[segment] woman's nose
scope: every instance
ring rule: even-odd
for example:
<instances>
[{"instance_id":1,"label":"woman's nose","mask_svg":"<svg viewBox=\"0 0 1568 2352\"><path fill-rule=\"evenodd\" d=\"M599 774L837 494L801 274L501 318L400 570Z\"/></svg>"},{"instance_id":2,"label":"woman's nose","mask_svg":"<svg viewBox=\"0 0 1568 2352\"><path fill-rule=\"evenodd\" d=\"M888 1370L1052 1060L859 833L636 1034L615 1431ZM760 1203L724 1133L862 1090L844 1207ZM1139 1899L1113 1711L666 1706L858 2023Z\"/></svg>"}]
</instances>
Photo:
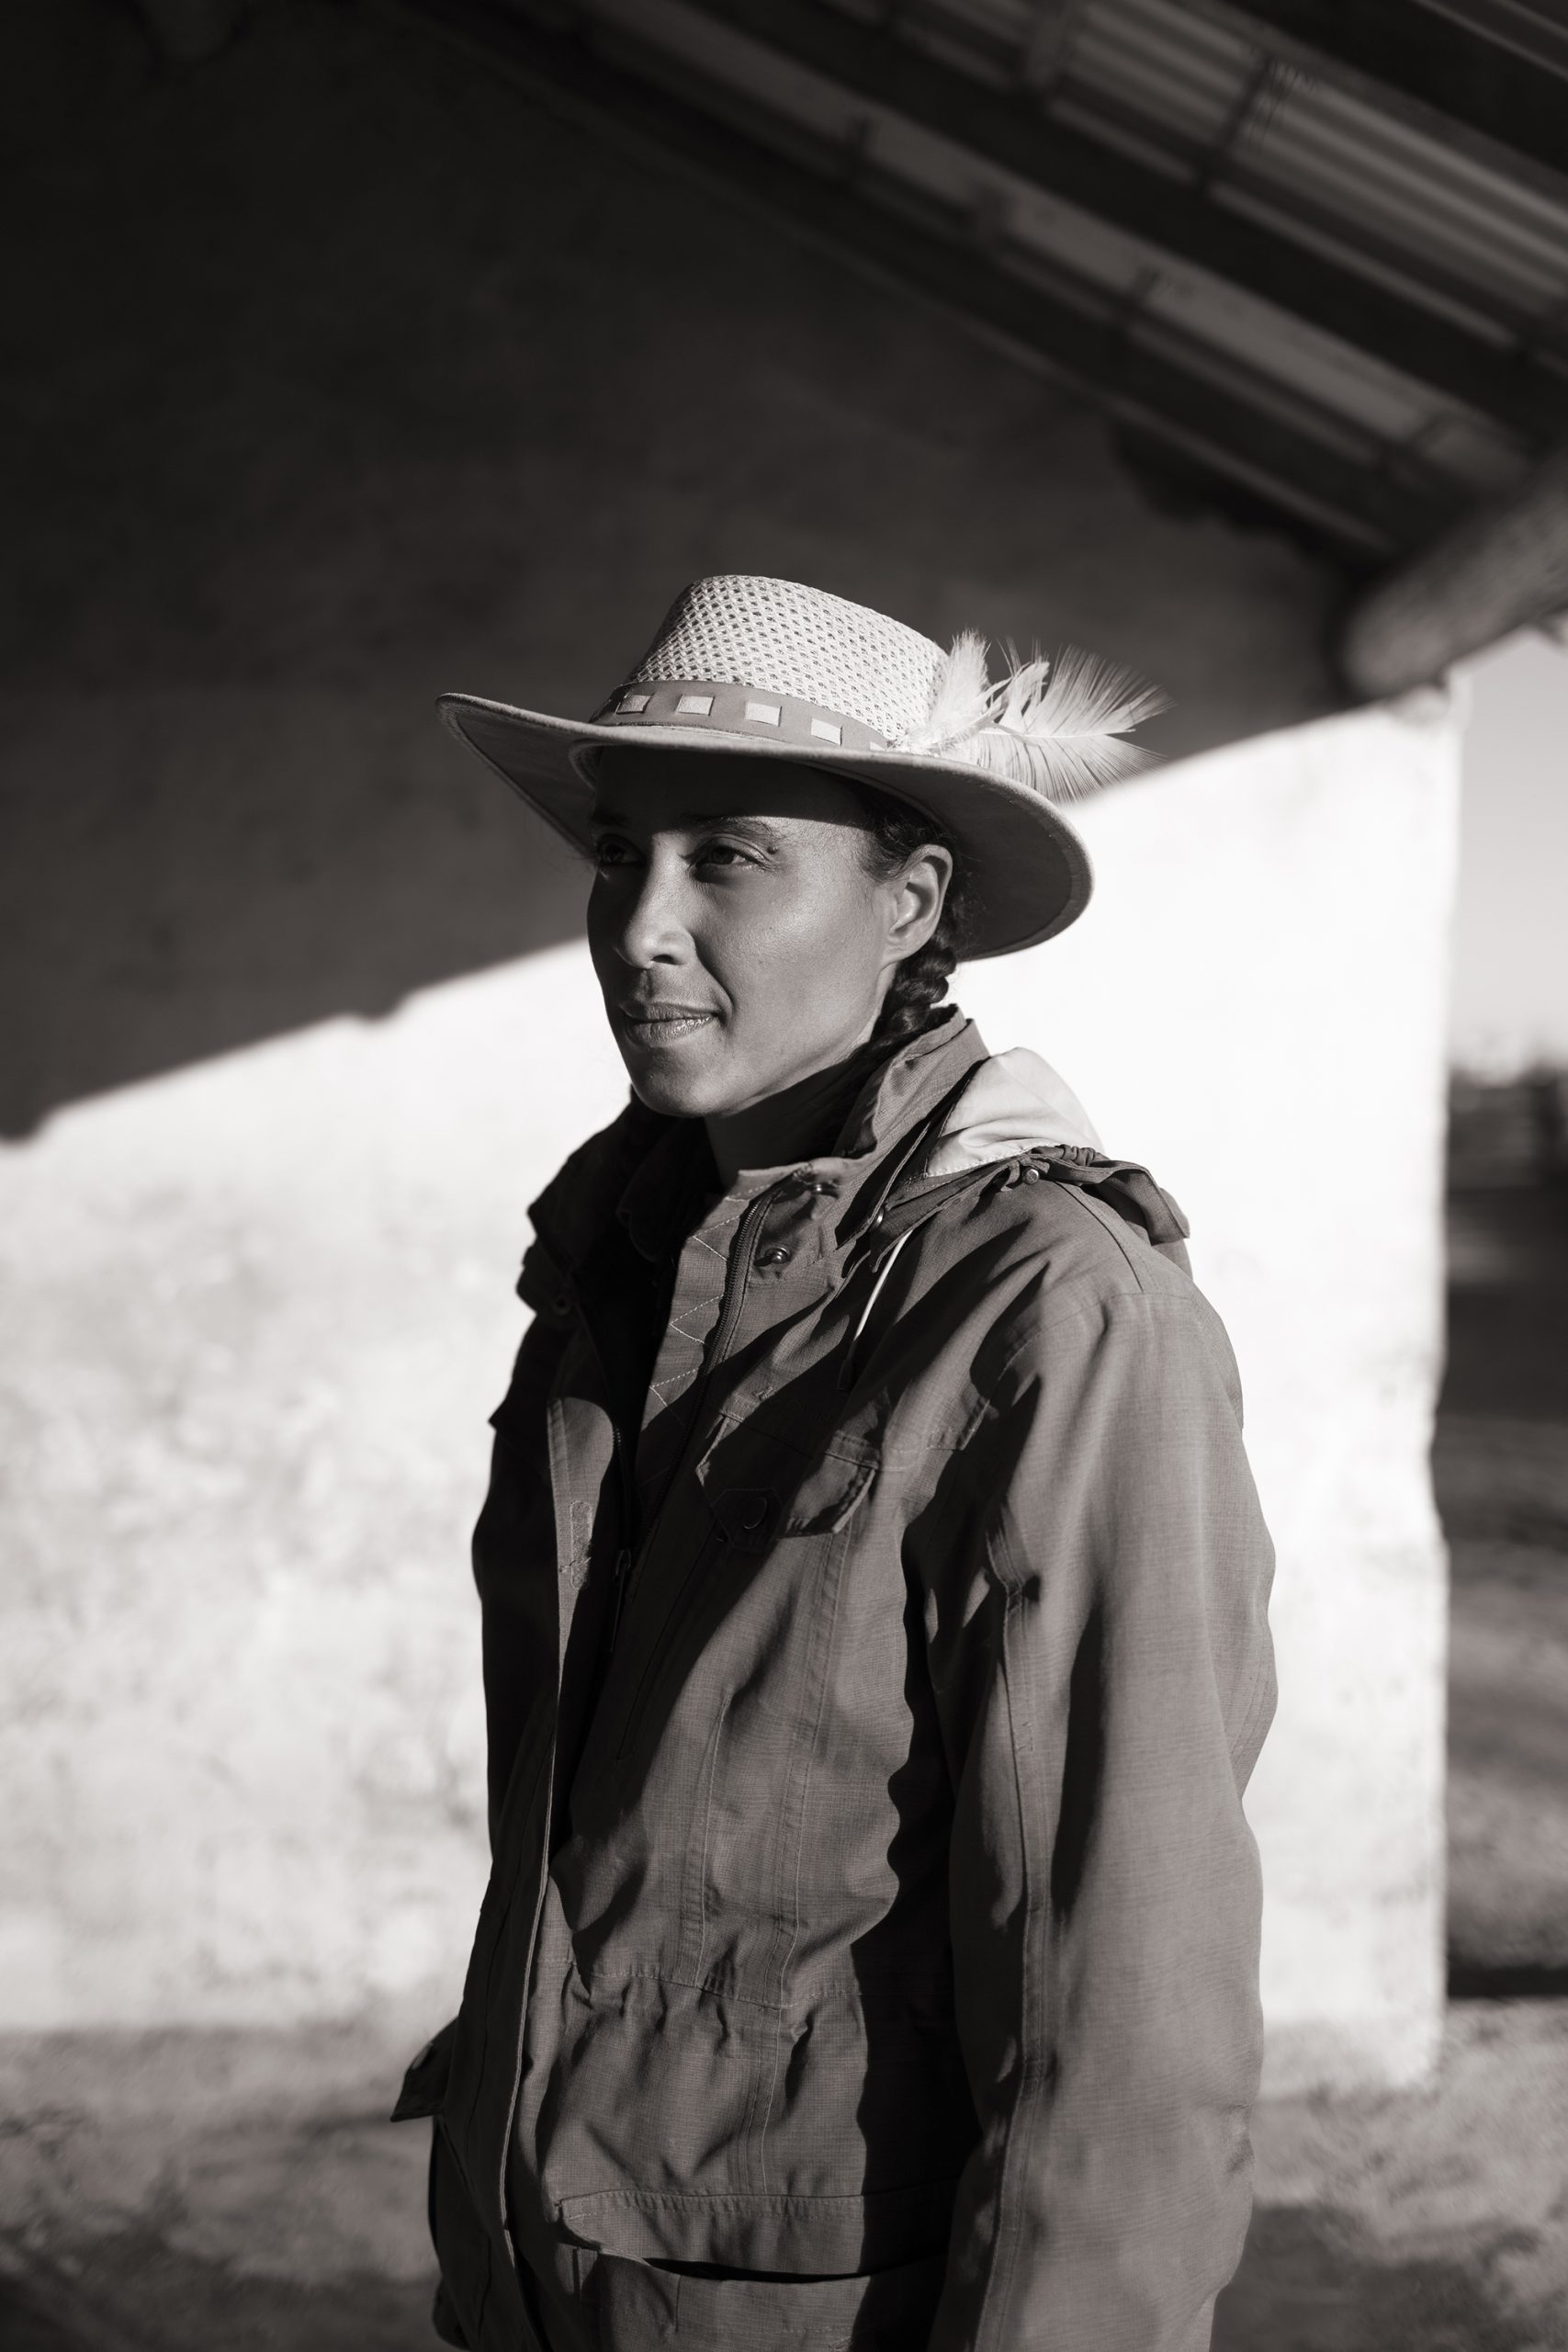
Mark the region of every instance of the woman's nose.
<instances>
[{"instance_id":1,"label":"woman's nose","mask_svg":"<svg viewBox=\"0 0 1568 2352\"><path fill-rule=\"evenodd\" d=\"M633 968L645 968L655 964L684 961L689 952L689 939L680 912L676 878L662 868L660 861L653 857L644 868L633 888L629 889L614 941L621 959Z\"/></svg>"}]
</instances>

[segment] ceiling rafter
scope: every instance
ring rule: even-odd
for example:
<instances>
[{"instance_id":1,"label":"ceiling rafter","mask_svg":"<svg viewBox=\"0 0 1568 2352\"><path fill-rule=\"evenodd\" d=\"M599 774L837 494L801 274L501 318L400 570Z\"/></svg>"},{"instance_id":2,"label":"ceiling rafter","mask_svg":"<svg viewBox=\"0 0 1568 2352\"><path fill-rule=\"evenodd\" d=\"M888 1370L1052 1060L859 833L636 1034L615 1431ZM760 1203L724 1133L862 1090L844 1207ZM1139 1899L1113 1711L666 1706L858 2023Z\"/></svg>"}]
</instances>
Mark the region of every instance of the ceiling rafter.
<instances>
[{"instance_id":1,"label":"ceiling rafter","mask_svg":"<svg viewBox=\"0 0 1568 2352\"><path fill-rule=\"evenodd\" d=\"M1084 392L1100 410L1299 518L1363 569L1389 553L1416 546L1449 521L1461 501L1402 474L1396 455L1321 438L1179 357L1139 343L1110 305L1099 316L979 254L965 220L940 224L921 209L922 234L911 234L912 208L867 201L829 169L813 170L735 128L735 94L713 85L710 107L696 102L694 76L681 68L679 91L664 86L672 61L615 34L608 44L596 40L592 20L578 15L568 30L547 29L492 0L375 0L375 5L447 37L570 119L610 130L622 145L653 156L707 185L716 184L878 279L916 292L1011 355Z\"/></svg>"},{"instance_id":2,"label":"ceiling rafter","mask_svg":"<svg viewBox=\"0 0 1568 2352\"><path fill-rule=\"evenodd\" d=\"M1501 353L1444 317L1209 198L1196 181L1188 187L1041 114L1036 102L944 67L911 43L815 0L686 0L688 5L844 88L965 149L981 161L1127 232L1168 257L1195 266L1493 420L1539 447L1561 430L1565 389L1560 377L1530 359Z\"/></svg>"}]
</instances>

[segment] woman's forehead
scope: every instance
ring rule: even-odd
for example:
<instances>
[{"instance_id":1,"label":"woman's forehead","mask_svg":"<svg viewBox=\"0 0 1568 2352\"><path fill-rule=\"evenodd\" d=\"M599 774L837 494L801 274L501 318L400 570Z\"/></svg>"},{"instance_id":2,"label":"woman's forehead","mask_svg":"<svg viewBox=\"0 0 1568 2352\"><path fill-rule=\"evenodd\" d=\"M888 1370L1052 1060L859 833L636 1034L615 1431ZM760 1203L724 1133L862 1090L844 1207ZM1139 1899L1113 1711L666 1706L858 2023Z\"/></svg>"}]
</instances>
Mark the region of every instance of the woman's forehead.
<instances>
[{"instance_id":1,"label":"woman's forehead","mask_svg":"<svg viewBox=\"0 0 1568 2352\"><path fill-rule=\"evenodd\" d=\"M600 825L633 823L651 828L686 826L722 817L811 820L865 828L869 822L865 803L851 783L823 769L777 759L614 746L601 752L595 763L594 822Z\"/></svg>"}]
</instances>

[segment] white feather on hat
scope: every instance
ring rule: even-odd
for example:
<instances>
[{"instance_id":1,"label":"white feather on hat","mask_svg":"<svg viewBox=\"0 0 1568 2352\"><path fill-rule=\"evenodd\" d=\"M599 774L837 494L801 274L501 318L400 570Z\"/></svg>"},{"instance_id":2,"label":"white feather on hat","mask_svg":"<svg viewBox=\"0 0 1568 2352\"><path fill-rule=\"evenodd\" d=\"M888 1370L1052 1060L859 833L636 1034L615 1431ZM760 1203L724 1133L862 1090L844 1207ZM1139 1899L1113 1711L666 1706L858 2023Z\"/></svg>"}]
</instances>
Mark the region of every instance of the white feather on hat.
<instances>
[{"instance_id":1,"label":"white feather on hat","mask_svg":"<svg viewBox=\"0 0 1568 2352\"><path fill-rule=\"evenodd\" d=\"M964 761L1032 787L1055 801L1077 799L1146 767L1153 754L1125 739L1126 731L1170 707L1167 695L1123 666L1069 646L1052 662L1035 650L1026 662L1009 645L1007 673L997 683L989 681L986 643L975 631L961 632L937 675L928 716L899 742L902 750Z\"/></svg>"}]
</instances>

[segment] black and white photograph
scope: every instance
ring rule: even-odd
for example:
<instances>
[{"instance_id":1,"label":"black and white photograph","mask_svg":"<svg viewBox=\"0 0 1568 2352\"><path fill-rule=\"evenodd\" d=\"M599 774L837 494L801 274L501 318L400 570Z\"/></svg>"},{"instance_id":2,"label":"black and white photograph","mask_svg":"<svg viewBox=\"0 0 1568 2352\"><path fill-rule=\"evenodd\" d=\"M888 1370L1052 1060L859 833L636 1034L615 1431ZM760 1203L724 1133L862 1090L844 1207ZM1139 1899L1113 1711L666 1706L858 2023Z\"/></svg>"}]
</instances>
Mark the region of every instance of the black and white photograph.
<instances>
[{"instance_id":1,"label":"black and white photograph","mask_svg":"<svg viewBox=\"0 0 1568 2352\"><path fill-rule=\"evenodd\" d=\"M1568 2352L1568 0L45 0L0 26L6 179L0 740L0 2347L17 2352Z\"/></svg>"}]
</instances>

